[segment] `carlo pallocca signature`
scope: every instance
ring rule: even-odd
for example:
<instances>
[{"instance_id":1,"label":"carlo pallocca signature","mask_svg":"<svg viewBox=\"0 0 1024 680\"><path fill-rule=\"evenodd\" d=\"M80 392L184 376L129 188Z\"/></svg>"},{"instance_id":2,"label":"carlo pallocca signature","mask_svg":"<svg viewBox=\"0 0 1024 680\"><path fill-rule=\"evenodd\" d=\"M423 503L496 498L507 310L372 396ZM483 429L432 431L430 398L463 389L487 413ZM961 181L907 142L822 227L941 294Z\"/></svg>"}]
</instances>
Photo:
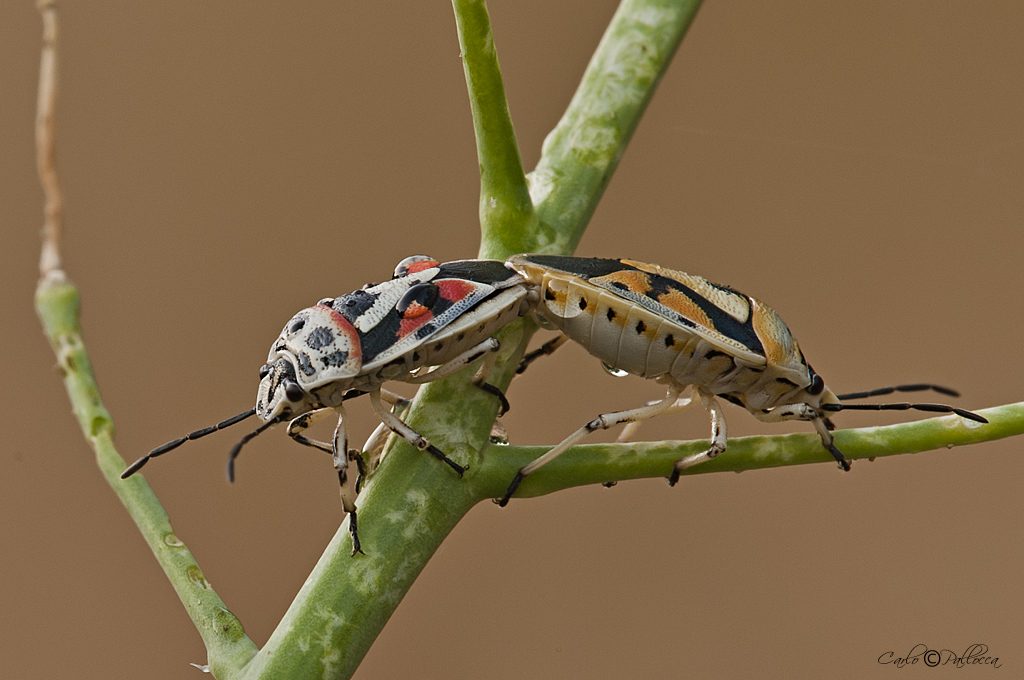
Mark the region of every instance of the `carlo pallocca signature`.
<instances>
[{"instance_id":1,"label":"carlo pallocca signature","mask_svg":"<svg viewBox=\"0 0 1024 680\"><path fill-rule=\"evenodd\" d=\"M892 650L883 654L878 659L878 664L891 664L898 668L914 665L920 662L927 666L951 665L960 668L977 665L990 665L994 668L1000 668L999 657L990 656L988 646L983 644L972 644L960 656L948 649L935 650L923 644L918 644L913 647L907 655L898 658Z\"/></svg>"}]
</instances>

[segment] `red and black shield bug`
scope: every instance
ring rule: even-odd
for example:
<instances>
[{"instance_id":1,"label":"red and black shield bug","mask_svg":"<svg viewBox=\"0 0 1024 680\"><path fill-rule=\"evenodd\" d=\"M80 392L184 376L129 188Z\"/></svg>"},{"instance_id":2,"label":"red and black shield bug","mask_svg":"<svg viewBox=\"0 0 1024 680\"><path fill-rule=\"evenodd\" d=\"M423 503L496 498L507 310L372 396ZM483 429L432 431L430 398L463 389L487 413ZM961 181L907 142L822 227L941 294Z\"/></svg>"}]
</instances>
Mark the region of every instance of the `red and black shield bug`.
<instances>
[{"instance_id":1,"label":"red and black shield bug","mask_svg":"<svg viewBox=\"0 0 1024 680\"><path fill-rule=\"evenodd\" d=\"M850 404L846 401L901 391L931 390L957 397L955 390L927 384L904 385L859 393L835 395L807 362L795 338L777 313L759 300L696 276L633 260L579 258L524 254L511 257L506 263L522 275L536 291L539 300L534 313L542 325L559 330L602 361L607 368L654 380L668 387L665 399L635 409L600 415L533 462L521 468L498 504L505 505L524 478L553 459L591 432L680 410L701 402L712 416L711 446L703 452L676 461L668 479L674 485L683 470L720 454L727 448L726 424L718 398L745 408L762 422L800 420L812 422L823 444L845 471L851 466L833 442L827 413L852 409L875 410L917 410L950 413L984 424L988 421L975 413L946 405L925 403ZM527 357L523 365L561 342L557 340Z\"/></svg>"},{"instance_id":2,"label":"red and black shield bug","mask_svg":"<svg viewBox=\"0 0 1024 680\"><path fill-rule=\"evenodd\" d=\"M356 523L356 500L359 476L349 474L349 464L356 464L362 472L373 469L374 460L364 461L361 452L348 451L344 401L367 393L382 425L421 450L427 451L462 475L465 468L448 457L381 403L383 399L394 403L396 395L382 394L382 385L388 381L422 384L445 377L486 356L476 382L507 405L501 392L484 382L500 343L491 336L504 325L528 312L534 302L523 278L499 261L467 260L442 263L422 255L404 259L391 280L325 300L292 316L273 345L261 370L256 408L157 447L124 470L122 478L130 477L153 458L165 454L189 440L196 439L256 415L263 423L237 443L229 455L228 475L233 481L235 460L244 444L276 423L288 422L287 432L295 441L331 453L339 477L343 507L349 514L354 553L360 551ZM302 434L311 424L333 413L338 417L332 442L315 441ZM383 442L379 429L372 437L369 454L374 457Z\"/></svg>"}]
</instances>

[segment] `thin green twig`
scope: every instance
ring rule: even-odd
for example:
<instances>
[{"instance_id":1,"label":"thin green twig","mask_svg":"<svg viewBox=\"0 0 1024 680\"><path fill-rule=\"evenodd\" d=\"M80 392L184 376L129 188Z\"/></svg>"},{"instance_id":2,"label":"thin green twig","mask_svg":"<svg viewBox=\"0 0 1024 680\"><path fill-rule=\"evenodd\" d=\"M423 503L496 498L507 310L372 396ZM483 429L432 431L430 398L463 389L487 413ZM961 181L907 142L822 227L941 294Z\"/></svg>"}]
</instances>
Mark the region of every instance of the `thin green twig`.
<instances>
[{"instance_id":1,"label":"thin green twig","mask_svg":"<svg viewBox=\"0 0 1024 680\"><path fill-rule=\"evenodd\" d=\"M475 131L481 176L480 215L482 237L479 257L503 259L529 246L522 238L529 233L534 212L507 103L486 3L482 0L453 0L453 4Z\"/></svg>"},{"instance_id":2,"label":"thin green twig","mask_svg":"<svg viewBox=\"0 0 1024 680\"><path fill-rule=\"evenodd\" d=\"M36 295L36 308L57 358L72 405L86 439L94 450L101 472L124 505L160 564L201 636L208 651L208 662L215 675L223 680L237 676L237 672L256 652L256 645L245 635L242 625L226 606L209 584L188 548L175 534L166 513L148 483L139 474L125 481L119 478L126 464L113 445L114 425L110 415L103 405L80 330L79 319L80 298L77 289L67 281L58 269L40 282Z\"/></svg>"},{"instance_id":3,"label":"thin green twig","mask_svg":"<svg viewBox=\"0 0 1024 680\"><path fill-rule=\"evenodd\" d=\"M256 651L256 646L245 634L240 623L210 586L188 548L174 533L166 513L147 482L139 474L129 480L119 479L125 464L113 445L114 427L113 420L103 404L81 333L79 318L80 295L60 267L60 239L63 217L61 190L56 171L54 122L57 74L57 16L55 2L39 2L44 24L36 135L39 173L45 199L41 277L36 290L35 305L47 338L55 353L73 409L86 439L94 450L102 474L123 503L159 562L198 630L208 650L210 667L220 679L231 678Z\"/></svg>"},{"instance_id":4,"label":"thin green twig","mask_svg":"<svg viewBox=\"0 0 1024 680\"><path fill-rule=\"evenodd\" d=\"M707 449L709 441L702 440L578 445L523 481L515 498L533 497L578 486L633 479L667 477L674 461ZM984 425L954 415L886 426L835 431L835 442L849 460L870 459L974 444L1024 434L1024 402L977 411L991 422ZM835 465L834 458L822 447L819 435L809 432L774 436L753 436L729 439L727 451L714 459L688 469L684 475L732 472L817 463ZM549 447L492 446L487 450L479 477L494 481L483 492L485 497L500 496L516 471L545 452ZM851 474L855 474L859 466L855 465Z\"/></svg>"},{"instance_id":5,"label":"thin green twig","mask_svg":"<svg viewBox=\"0 0 1024 680\"><path fill-rule=\"evenodd\" d=\"M540 224L527 252L568 255L573 252L665 70L700 6L700 0L623 0L602 39L567 110L556 127L545 140L542 157L535 170L529 174L530 190Z\"/></svg>"}]
</instances>

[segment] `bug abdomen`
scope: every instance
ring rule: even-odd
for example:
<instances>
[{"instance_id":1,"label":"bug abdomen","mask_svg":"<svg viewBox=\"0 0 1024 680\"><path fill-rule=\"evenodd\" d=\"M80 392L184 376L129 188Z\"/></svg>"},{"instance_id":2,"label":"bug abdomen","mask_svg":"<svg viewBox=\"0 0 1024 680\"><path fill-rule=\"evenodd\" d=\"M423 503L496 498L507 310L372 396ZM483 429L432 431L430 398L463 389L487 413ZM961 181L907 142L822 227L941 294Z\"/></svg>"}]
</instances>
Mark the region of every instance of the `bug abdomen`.
<instances>
[{"instance_id":1,"label":"bug abdomen","mask_svg":"<svg viewBox=\"0 0 1024 680\"><path fill-rule=\"evenodd\" d=\"M544 282L542 295L543 316L591 354L610 366L647 378L655 378L668 372L688 345L688 333L683 329L636 305L624 304L621 298L588 284L562 278L549 278Z\"/></svg>"}]
</instances>

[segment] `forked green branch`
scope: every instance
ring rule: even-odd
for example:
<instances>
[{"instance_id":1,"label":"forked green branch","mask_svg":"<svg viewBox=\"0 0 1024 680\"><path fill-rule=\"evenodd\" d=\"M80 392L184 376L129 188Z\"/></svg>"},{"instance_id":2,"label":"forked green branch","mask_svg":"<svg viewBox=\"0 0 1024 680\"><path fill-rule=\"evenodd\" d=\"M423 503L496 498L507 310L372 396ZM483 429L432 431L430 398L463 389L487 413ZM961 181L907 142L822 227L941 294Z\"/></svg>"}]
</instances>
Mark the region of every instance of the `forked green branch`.
<instances>
[{"instance_id":1,"label":"forked green branch","mask_svg":"<svg viewBox=\"0 0 1024 680\"><path fill-rule=\"evenodd\" d=\"M517 469L545 451L546 447L491 446L487 439L498 407L496 399L470 384L469 371L423 387L404 419L458 462L470 466L463 479L398 438L392 438L384 461L359 497L360 532L366 554L353 557L346 523L340 528L267 644L259 652L206 581L187 548L175 537L167 517L148 484L138 475L124 482L118 477L125 464L113 448L113 422L102 404L78 325L79 296L59 268L60 196L52 161L52 74L47 71L56 28L44 44L40 105L40 173L47 201L42 277L37 293L37 309L62 370L72 405L103 473L136 522L200 632L209 652L210 669L216 678L349 678L434 551L474 504L501 495ZM525 178L511 122L486 7L481 0L453 0L475 127L481 171L481 257L503 258L515 252L572 253L658 83L700 3L696 0L623 0L604 36L565 115L547 139L537 168ZM517 500L585 484L667 475L674 460L707 447L707 442L578 445L521 484ZM890 455L992 440L1024 432L1023 402L981 411L992 423L983 426L951 416L893 426L836 432L836 442L851 459ZM731 439L726 455L686 471L693 474L831 461L814 433ZM506 390L534 328L524 319L501 330L502 351L488 382ZM56 21L50 2L41 2L45 22Z\"/></svg>"}]
</instances>

